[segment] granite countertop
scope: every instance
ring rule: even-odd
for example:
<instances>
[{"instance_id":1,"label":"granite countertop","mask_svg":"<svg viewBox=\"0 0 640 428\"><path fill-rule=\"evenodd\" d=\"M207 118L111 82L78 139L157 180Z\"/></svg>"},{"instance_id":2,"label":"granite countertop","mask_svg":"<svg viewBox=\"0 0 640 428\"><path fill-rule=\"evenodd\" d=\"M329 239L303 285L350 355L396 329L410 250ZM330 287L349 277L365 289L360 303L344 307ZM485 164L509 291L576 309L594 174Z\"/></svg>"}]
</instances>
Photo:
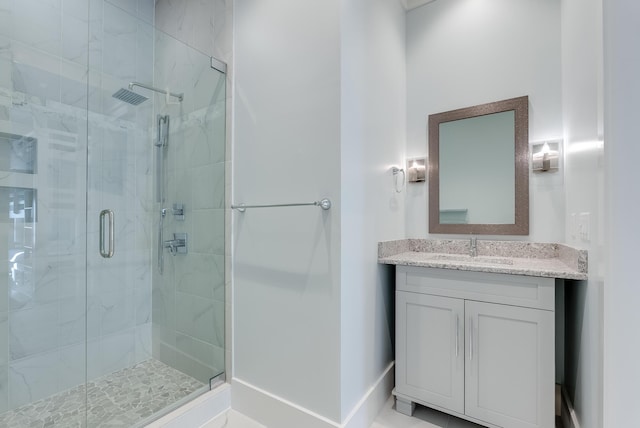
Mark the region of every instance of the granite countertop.
<instances>
[{"instance_id":1,"label":"granite countertop","mask_svg":"<svg viewBox=\"0 0 640 428\"><path fill-rule=\"evenodd\" d=\"M587 251L579 250L563 244L526 242L522 241L505 241L477 240L477 256L470 257L470 240L442 240L406 239L404 240L380 242L378 246L378 262L383 264L437 268L470 271L582 280L588 279L588 264Z\"/></svg>"}]
</instances>

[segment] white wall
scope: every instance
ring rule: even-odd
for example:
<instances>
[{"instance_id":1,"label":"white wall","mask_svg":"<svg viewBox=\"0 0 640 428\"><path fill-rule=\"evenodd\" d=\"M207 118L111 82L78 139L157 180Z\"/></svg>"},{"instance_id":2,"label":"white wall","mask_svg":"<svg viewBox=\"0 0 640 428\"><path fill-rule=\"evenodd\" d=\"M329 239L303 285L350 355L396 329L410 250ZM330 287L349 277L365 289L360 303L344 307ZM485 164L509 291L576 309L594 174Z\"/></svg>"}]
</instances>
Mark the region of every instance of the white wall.
<instances>
[{"instance_id":1,"label":"white wall","mask_svg":"<svg viewBox=\"0 0 640 428\"><path fill-rule=\"evenodd\" d=\"M638 425L638 385L640 381L640 367L638 360L640 345L638 338L640 288L638 284L638 246L640 231L638 224L638 212L640 208L640 191L637 162L640 155L638 140L640 133L640 109L638 103L640 96L640 52L637 48L637 41L640 37L640 3L635 0L604 1L604 23L605 141L606 195L605 228L607 259L604 298L604 427L613 428Z\"/></svg>"},{"instance_id":2,"label":"white wall","mask_svg":"<svg viewBox=\"0 0 640 428\"><path fill-rule=\"evenodd\" d=\"M562 138L560 38L560 0L448 0L433 2L409 11L407 17L407 157L425 156L427 152L427 119L429 114L526 95L530 98L530 141ZM551 242L562 241L564 237L564 189L561 175L532 175L530 183L530 234L528 239L532 241ZM409 185L406 214L407 237L427 237L427 183Z\"/></svg>"},{"instance_id":3,"label":"white wall","mask_svg":"<svg viewBox=\"0 0 640 428\"><path fill-rule=\"evenodd\" d=\"M582 428L602 428L602 292L604 284L604 244L603 217L605 204L604 193L604 171L602 133L602 0L562 0L563 118L564 122L566 209L566 243L589 251L589 281L568 282L565 289L566 296L565 375L564 382ZM580 237L572 223L573 215L590 212L590 239L586 240Z\"/></svg>"},{"instance_id":4,"label":"white wall","mask_svg":"<svg viewBox=\"0 0 640 428\"><path fill-rule=\"evenodd\" d=\"M392 268L377 265L377 241L404 238L404 193L397 193L389 167L394 164L401 166L404 156L406 106L405 85L405 13L399 2L384 0L343 0L341 22L341 76L342 82L341 105L341 169L342 173L341 206L341 335L340 356L342 421L393 359L394 295Z\"/></svg>"},{"instance_id":5,"label":"white wall","mask_svg":"<svg viewBox=\"0 0 640 428\"><path fill-rule=\"evenodd\" d=\"M329 197L335 205L329 212L313 207L247 210L244 214L233 212L234 300L234 377L335 421L340 419L340 216L341 210L340 165L340 3L336 0L317 2L301 2L297 0L264 0L259 2L235 2L234 18L236 79L234 117L234 202L252 204L299 202Z\"/></svg>"}]
</instances>

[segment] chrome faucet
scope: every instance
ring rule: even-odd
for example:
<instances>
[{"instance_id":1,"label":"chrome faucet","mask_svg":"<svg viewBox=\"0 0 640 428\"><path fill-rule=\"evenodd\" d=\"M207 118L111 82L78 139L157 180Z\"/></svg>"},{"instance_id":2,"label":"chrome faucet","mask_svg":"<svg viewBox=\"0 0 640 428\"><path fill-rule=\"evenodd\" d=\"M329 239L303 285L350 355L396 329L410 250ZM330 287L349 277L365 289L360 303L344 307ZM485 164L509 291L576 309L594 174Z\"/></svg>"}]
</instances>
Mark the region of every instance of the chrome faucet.
<instances>
[{"instance_id":1,"label":"chrome faucet","mask_svg":"<svg viewBox=\"0 0 640 428\"><path fill-rule=\"evenodd\" d=\"M477 238L475 237L471 237L470 240L470 251L469 253L470 257L476 257L477 255Z\"/></svg>"}]
</instances>

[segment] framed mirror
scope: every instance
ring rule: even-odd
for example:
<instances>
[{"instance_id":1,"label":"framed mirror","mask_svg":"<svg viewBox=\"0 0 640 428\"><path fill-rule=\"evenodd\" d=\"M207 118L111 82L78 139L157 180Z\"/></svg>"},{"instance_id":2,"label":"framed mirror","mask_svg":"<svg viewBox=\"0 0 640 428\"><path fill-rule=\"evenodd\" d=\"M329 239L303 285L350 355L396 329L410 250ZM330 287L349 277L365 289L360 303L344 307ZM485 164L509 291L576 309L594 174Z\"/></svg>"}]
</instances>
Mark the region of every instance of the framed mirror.
<instances>
[{"instance_id":1,"label":"framed mirror","mask_svg":"<svg viewBox=\"0 0 640 428\"><path fill-rule=\"evenodd\" d=\"M528 96L511 99L429 115L428 121L429 187L429 233L512 235L529 235Z\"/></svg>"}]
</instances>

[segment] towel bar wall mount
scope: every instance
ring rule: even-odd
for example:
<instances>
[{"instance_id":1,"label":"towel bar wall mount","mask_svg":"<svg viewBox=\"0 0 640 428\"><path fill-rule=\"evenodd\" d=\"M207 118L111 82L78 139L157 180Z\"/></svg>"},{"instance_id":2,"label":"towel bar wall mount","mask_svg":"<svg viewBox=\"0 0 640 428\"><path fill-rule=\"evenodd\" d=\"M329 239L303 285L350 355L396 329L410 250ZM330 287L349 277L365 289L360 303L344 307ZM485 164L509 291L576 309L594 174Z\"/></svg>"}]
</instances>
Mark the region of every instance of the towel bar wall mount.
<instances>
[{"instance_id":1,"label":"towel bar wall mount","mask_svg":"<svg viewBox=\"0 0 640 428\"><path fill-rule=\"evenodd\" d=\"M241 204L235 205L231 205L231 208L243 213L248 208L260 208L283 207L306 206L318 206L325 210L329 210L331 207L331 202L328 198L324 198L318 201L302 203L278 204L252 205Z\"/></svg>"}]
</instances>

